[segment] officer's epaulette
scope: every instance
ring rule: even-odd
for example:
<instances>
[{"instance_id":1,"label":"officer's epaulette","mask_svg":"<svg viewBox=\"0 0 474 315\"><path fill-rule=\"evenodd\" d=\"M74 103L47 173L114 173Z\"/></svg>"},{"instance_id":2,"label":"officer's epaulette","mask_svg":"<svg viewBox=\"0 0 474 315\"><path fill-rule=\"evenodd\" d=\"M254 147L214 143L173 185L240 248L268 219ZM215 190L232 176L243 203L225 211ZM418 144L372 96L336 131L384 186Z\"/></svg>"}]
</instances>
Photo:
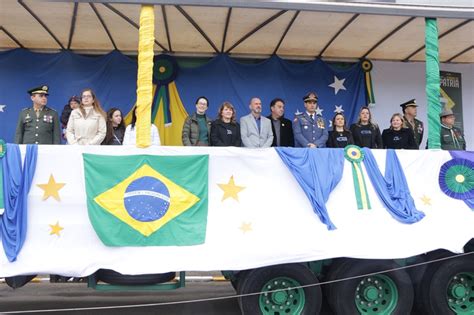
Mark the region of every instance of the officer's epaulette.
<instances>
[{"instance_id":1,"label":"officer's epaulette","mask_svg":"<svg viewBox=\"0 0 474 315\"><path fill-rule=\"evenodd\" d=\"M303 116L303 114L302 113L299 113L295 114L295 119L294 117L293 122L297 122L299 118Z\"/></svg>"},{"instance_id":2,"label":"officer's epaulette","mask_svg":"<svg viewBox=\"0 0 474 315\"><path fill-rule=\"evenodd\" d=\"M29 110L32 108L30 107L25 107L27 108L23 108L21 111Z\"/></svg>"}]
</instances>

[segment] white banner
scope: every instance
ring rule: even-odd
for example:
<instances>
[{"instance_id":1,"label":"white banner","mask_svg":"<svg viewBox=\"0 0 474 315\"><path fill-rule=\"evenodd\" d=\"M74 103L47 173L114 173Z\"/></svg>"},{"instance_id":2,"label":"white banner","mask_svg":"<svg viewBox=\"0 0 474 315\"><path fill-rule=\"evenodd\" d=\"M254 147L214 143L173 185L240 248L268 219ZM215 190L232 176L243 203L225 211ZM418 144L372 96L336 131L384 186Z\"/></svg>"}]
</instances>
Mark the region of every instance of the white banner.
<instances>
[{"instance_id":1,"label":"white banner","mask_svg":"<svg viewBox=\"0 0 474 315\"><path fill-rule=\"evenodd\" d=\"M58 274L72 276L86 276L101 268L112 269L125 274L144 274L177 271L238 270L283 263L309 261L338 257L377 258L405 258L440 248L460 252L467 241L474 237L474 212L462 201L450 198L439 189L438 179L441 165L452 158L447 151L397 151L417 208L427 214L419 223L403 224L395 220L384 207L374 190L367 174L365 176L372 210L358 210L354 190L351 165L345 160L343 178L331 194L327 204L328 214L338 229L329 232L315 214L305 194L274 149L159 147L140 149L133 147L103 146L42 146L38 148L38 161L28 200L28 228L25 243L15 262L9 263L4 253L0 249L0 277L24 274ZM101 243L88 218L82 153L113 155L151 154L156 155L184 155L209 154L209 203L205 244L193 246L115 247L107 247ZM386 150L372 150L383 172ZM51 188L50 197L44 200L46 186ZM239 186L231 192L225 188Z\"/></svg>"}]
</instances>

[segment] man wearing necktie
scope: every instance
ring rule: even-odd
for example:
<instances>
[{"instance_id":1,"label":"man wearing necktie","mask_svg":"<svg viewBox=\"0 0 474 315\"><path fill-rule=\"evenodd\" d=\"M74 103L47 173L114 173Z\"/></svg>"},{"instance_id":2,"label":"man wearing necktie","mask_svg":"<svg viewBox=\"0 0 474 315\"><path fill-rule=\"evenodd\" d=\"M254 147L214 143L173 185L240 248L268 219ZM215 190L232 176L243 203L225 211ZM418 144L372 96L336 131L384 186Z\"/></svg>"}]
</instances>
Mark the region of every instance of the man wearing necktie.
<instances>
[{"instance_id":1,"label":"man wearing necktie","mask_svg":"<svg viewBox=\"0 0 474 315\"><path fill-rule=\"evenodd\" d=\"M315 92L308 92L303 98L304 104L306 111L303 113L296 115L294 120L293 127L295 142L296 147L320 148L325 147L328 136L327 124L324 118L316 113L318 97Z\"/></svg>"},{"instance_id":2,"label":"man wearing necktie","mask_svg":"<svg viewBox=\"0 0 474 315\"><path fill-rule=\"evenodd\" d=\"M15 137L15 143L20 144L60 144L60 131L58 115L56 111L46 106L49 93L49 87L46 85L42 85L31 89L27 91L30 96L33 106L23 109L20 113L17 125Z\"/></svg>"}]
</instances>

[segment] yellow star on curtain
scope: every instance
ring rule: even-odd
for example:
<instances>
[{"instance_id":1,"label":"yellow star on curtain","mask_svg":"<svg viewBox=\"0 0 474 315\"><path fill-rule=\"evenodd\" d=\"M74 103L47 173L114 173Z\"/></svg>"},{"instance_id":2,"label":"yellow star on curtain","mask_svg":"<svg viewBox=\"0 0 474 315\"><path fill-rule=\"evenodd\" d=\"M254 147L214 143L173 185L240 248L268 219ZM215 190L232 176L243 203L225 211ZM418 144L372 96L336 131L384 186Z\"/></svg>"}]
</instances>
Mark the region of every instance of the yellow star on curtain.
<instances>
[{"instance_id":1,"label":"yellow star on curtain","mask_svg":"<svg viewBox=\"0 0 474 315\"><path fill-rule=\"evenodd\" d=\"M249 222L242 222L241 226L238 228L245 234L247 232L253 231L252 230L252 224Z\"/></svg>"},{"instance_id":2,"label":"yellow star on curtain","mask_svg":"<svg viewBox=\"0 0 474 315\"><path fill-rule=\"evenodd\" d=\"M431 198L427 197L429 196L424 195L420 198L424 205L428 205L431 206Z\"/></svg>"},{"instance_id":3,"label":"yellow star on curtain","mask_svg":"<svg viewBox=\"0 0 474 315\"><path fill-rule=\"evenodd\" d=\"M47 198L52 197L58 201L60 201L59 192L59 190L65 186L65 183L57 183L54 178L52 174L51 174L49 178L49 179L48 183L44 184L37 184L38 187L44 190L44 191L42 199L43 201L49 199Z\"/></svg>"},{"instance_id":4,"label":"yellow star on curtain","mask_svg":"<svg viewBox=\"0 0 474 315\"><path fill-rule=\"evenodd\" d=\"M64 229L64 228L60 226L58 220L55 225L49 224L50 228L51 228L50 235L55 235L60 236L60 231Z\"/></svg>"},{"instance_id":5,"label":"yellow star on curtain","mask_svg":"<svg viewBox=\"0 0 474 315\"><path fill-rule=\"evenodd\" d=\"M227 184L217 184L224 192L224 194L221 201L223 201L228 198L232 198L237 201L239 201L238 197L238 193L245 189L245 187L243 186L239 186L235 185L234 179L232 174Z\"/></svg>"}]
</instances>

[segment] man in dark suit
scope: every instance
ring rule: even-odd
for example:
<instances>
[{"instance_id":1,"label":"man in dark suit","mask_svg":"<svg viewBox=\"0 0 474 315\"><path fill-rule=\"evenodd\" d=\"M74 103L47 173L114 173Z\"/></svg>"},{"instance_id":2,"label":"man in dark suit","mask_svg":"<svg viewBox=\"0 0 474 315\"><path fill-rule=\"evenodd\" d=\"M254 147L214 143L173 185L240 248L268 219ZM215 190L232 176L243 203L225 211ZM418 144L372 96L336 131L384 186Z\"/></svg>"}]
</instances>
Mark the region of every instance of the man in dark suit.
<instances>
[{"instance_id":1,"label":"man in dark suit","mask_svg":"<svg viewBox=\"0 0 474 315\"><path fill-rule=\"evenodd\" d=\"M272 147L278 146L287 147L294 147L294 137L293 133L292 122L284 117L284 108L285 104L283 100L279 98L276 98L271 101L270 105L271 115L268 116L272 123L272 127L273 137Z\"/></svg>"}]
</instances>

